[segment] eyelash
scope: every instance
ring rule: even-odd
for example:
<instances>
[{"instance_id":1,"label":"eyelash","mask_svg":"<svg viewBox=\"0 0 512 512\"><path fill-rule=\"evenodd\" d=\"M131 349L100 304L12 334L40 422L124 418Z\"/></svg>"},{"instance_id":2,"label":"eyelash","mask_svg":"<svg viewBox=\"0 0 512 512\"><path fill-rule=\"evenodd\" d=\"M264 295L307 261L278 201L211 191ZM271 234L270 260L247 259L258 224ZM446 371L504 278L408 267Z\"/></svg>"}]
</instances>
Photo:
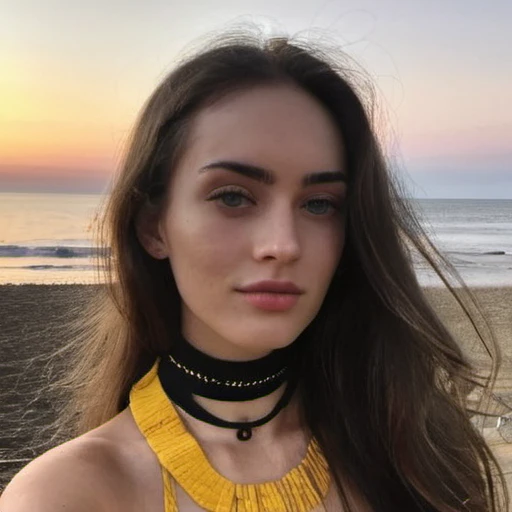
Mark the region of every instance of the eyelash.
<instances>
[{"instance_id":1,"label":"eyelash","mask_svg":"<svg viewBox=\"0 0 512 512\"><path fill-rule=\"evenodd\" d=\"M243 190L236 187L230 186L215 192L207 198L207 201L215 201L223 198L229 195L237 196L242 197L247 200L254 204L255 204L254 199ZM319 201L323 201L327 202L331 209L336 212L345 210L344 209L343 205L338 203L338 202L328 198L319 197L310 200L306 202L306 204L310 202ZM241 208L240 206L229 206L224 204L225 207L233 210ZM324 216L328 214L326 213L322 214L312 214L318 216Z\"/></svg>"}]
</instances>

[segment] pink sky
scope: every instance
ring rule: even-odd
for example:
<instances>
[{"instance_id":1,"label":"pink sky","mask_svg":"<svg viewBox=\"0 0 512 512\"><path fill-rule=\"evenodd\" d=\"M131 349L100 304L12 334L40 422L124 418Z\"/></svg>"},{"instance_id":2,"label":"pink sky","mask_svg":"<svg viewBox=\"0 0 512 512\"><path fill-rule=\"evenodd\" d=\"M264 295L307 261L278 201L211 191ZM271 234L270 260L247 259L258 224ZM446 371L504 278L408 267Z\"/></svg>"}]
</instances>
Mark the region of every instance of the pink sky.
<instances>
[{"instance_id":1,"label":"pink sky","mask_svg":"<svg viewBox=\"0 0 512 512\"><path fill-rule=\"evenodd\" d=\"M389 119L390 151L398 152L405 169L430 195L439 192L443 173L471 173L487 184L486 194L504 198L503 183L511 183L507 198L512 196L512 2L498 0L486 4L473 0L415 2L363 0L320 4L315 0L218 0L213 11L208 0L197 0L190 5L154 0L143 3L124 3L121 11L118 2L93 0L82 5L62 0L47 3L25 0L4 7L0 23L0 190L51 190L102 191L116 166L124 141L141 105L184 47L208 30L217 29L241 15L253 15L255 19L268 19L289 33L315 26L342 36L347 51L373 75ZM490 175L500 177L493 190Z\"/></svg>"}]
</instances>

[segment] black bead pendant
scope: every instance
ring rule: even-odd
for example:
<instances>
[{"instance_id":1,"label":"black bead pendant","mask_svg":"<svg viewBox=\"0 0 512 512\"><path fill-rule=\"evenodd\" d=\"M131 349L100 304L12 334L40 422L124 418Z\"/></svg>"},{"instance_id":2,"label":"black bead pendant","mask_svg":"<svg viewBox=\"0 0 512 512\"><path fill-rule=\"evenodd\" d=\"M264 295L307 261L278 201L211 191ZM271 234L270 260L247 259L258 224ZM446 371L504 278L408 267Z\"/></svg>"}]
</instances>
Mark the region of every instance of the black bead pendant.
<instances>
[{"instance_id":1,"label":"black bead pendant","mask_svg":"<svg viewBox=\"0 0 512 512\"><path fill-rule=\"evenodd\" d=\"M252 429L250 428L242 428L237 430L237 436L238 440L243 441L247 441L251 439L252 435Z\"/></svg>"}]
</instances>

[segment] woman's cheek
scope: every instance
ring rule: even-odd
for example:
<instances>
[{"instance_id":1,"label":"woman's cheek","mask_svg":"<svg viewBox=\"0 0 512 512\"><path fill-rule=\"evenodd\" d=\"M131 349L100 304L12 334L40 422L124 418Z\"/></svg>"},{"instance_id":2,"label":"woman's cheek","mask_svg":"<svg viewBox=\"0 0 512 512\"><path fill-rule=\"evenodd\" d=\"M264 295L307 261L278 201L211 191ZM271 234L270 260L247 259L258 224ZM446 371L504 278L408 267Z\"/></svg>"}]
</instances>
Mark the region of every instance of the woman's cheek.
<instances>
[{"instance_id":1,"label":"woman's cheek","mask_svg":"<svg viewBox=\"0 0 512 512\"><path fill-rule=\"evenodd\" d=\"M214 279L221 274L225 274L235 270L234 266L243 256L243 252L246 245L247 230L240 226L227 225L227 222L211 219L203 223L194 225L189 224L189 229L181 230L178 238L178 244L174 246L177 250L177 255L183 266L189 267L193 275L201 274L203 278Z\"/></svg>"}]
</instances>

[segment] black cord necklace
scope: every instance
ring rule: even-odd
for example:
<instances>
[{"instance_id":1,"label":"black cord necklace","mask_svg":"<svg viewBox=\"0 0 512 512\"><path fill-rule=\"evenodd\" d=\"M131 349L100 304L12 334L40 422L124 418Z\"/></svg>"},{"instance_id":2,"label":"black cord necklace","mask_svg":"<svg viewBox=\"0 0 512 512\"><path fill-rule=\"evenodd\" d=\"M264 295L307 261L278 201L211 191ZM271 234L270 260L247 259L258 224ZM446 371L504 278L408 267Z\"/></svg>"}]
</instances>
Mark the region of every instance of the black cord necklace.
<instances>
[{"instance_id":1,"label":"black cord necklace","mask_svg":"<svg viewBox=\"0 0 512 512\"><path fill-rule=\"evenodd\" d=\"M252 436L252 429L266 423L275 417L290 401L296 388L296 380L290 369L293 357L293 346L273 351L268 355L257 360L240 362L227 361L214 358L196 349L187 341L182 336L175 344L171 353L162 357L159 364L158 373L162 387L169 398L189 414L197 419L216 426L237 430L237 438L241 441L248 441ZM274 407L265 417L249 422L230 422L217 417L207 411L195 401L194 395L225 401L248 401L263 397L278 389L285 381L287 383L284 393Z\"/></svg>"}]
</instances>

